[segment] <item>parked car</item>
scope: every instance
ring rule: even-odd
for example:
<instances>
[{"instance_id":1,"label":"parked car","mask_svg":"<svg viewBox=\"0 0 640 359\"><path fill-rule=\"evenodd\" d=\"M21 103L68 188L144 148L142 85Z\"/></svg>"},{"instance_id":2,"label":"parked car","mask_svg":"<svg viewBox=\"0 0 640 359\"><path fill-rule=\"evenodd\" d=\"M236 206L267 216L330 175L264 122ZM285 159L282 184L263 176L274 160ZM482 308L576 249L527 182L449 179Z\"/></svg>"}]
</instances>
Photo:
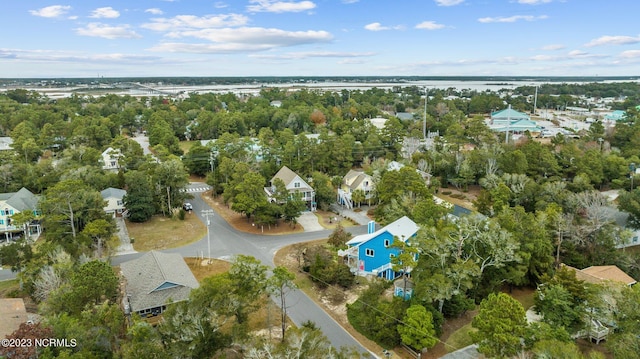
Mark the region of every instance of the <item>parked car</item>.
<instances>
[{"instance_id":1,"label":"parked car","mask_svg":"<svg viewBox=\"0 0 640 359\"><path fill-rule=\"evenodd\" d=\"M186 211L192 211L193 209L192 204L187 202L183 204L183 209Z\"/></svg>"}]
</instances>

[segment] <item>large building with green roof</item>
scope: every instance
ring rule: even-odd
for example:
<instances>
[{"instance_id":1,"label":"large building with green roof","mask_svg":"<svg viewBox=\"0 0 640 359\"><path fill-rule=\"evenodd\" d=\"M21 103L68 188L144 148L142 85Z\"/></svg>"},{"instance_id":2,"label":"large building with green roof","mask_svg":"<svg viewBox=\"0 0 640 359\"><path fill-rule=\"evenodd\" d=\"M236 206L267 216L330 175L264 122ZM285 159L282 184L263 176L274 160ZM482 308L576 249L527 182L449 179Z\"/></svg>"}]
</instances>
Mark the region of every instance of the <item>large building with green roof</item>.
<instances>
[{"instance_id":1,"label":"large building with green roof","mask_svg":"<svg viewBox=\"0 0 640 359\"><path fill-rule=\"evenodd\" d=\"M523 134L528 131L531 135L535 136L541 132L541 128L536 122L531 120L529 115L509 108L491 113L491 118L488 125L490 129L496 132L508 132L512 134Z\"/></svg>"}]
</instances>

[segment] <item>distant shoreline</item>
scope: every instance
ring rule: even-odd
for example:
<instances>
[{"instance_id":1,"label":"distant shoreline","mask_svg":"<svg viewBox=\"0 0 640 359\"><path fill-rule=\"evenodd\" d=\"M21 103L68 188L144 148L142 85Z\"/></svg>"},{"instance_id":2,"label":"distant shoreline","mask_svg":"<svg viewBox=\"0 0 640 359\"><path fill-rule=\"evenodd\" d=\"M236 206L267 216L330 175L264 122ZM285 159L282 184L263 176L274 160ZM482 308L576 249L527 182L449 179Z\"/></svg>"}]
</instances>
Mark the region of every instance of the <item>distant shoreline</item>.
<instances>
[{"instance_id":1,"label":"distant shoreline","mask_svg":"<svg viewBox=\"0 0 640 359\"><path fill-rule=\"evenodd\" d=\"M88 78L50 79L0 79L0 92L19 89L39 92L52 98L65 98L73 93L88 95L100 95L109 94L139 96L175 96L193 93L234 93L240 95L256 95L266 88L278 88L285 91L297 91L302 89L332 91L365 91L374 88L387 90L399 87L417 87L431 89L448 89L482 91L491 91L510 90L525 86L535 87L545 84L574 84L640 82L640 76L634 77L574 77L489 76L467 77L452 76L424 77L413 76L399 77L290 77L181 77L107 78L92 79Z\"/></svg>"}]
</instances>

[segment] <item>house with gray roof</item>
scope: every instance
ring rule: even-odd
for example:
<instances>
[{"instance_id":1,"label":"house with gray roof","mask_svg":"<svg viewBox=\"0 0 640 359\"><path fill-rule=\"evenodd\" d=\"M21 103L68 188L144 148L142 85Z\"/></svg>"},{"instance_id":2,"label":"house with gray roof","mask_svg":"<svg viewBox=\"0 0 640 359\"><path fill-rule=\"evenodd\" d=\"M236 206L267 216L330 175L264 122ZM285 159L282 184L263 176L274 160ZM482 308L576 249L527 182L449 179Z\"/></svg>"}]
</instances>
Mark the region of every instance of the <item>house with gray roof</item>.
<instances>
[{"instance_id":1,"label":"house with gray roof","mask_svg":"<svg viewBox=\"0 0 640 359\"><path fill-rule=\"evenodd\" d=\"M270 202L275 201L275 194L276 188L274 182L277 178L283 181L288 191L291 196L297 195L301 196L301 199L307 203L307 208L314 211L316 207L315 198L315 192L313 188L296 173L284 165L273 177L270 182L269 186L264 188L264 190Z\"/></svg>"},{"instance_id":2,"label":"house with gray roof","mask_svg":"<svg viewBox=\"0 0 640 359\"><path fill-rule=\"evenodd\" d=\"M139 258L121 264L120 269L125 281L125 288L124 305L126 314L137 313L143 318L162 314L170 304L188 300L191 290L200 287L198 282L180 254L176 253L165 253L152 251Z\"/></svg>"},{"instance_id":3,"label":"house with gray roof","mask_svg":"<svg viewBox=\"0 0 640 359\"><path fill-rule=\"evenodd\" d=\"M124 190L110 187L102 191L101 190L101 195L106 204L104 208L105 213L112 215L115 219L116 216L122 216L122 214L125 210L124 201L124 196L128 193Z\"/></svg>"},{"instance_id":4,"label":"house with gray roof","mask_svg":"<svg viewBox=\"0 0 640 359\"><path fill-rule=\"evenodd\" d=\"M16 226L13 220L12 216L22 212L28 211L32 212L34 216L38 214L38 197L24 187L17 192L5 193L0 194L0 231L3 235L3 239L8 240L13 237L17 233L28 231L27 235L34 232L40 233L40 227L39 222L33 221L27 226Z\"/></svg>"},{"instance_id":5,"label":"house with gray roof","mask_svg":"<svg viewBox=\"0 0 640 359\"><path fill-rule=\"evenodd\" d=\"M364 172L351 169L344 177L341 186L338 190L338 203L345 205L348 209L353 208L352 196L354 191L361 190L365 196L364 200L370 200L373 196L373 192L374 186L372 177Z\"/></svg>"},{"instance_id":6,"label":"house with gray roof","mask_svg":"<svg viewBox=\"0 0 640 359\"><path fill-rule=\"evenodd\" d=\"M395 115L399 120L404 121L411 121L416 119L413 113L407 112L396 112Z\"/></svg>"}]
</instances>

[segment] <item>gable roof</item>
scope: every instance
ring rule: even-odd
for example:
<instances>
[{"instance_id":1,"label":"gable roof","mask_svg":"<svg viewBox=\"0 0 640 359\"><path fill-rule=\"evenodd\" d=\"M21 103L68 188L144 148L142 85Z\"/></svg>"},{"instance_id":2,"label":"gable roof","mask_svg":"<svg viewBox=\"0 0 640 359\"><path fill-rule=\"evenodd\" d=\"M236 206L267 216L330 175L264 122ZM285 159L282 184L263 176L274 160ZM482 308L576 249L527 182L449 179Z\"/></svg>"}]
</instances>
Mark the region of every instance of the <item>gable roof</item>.
<instances>
[{"instance_id":1,"label":"gable roof","mask_svg":"<svg viewBox=\"0 0 640 359\"><path fill-rule=\"evenodd\" d=\"M19 191L15 192L7 193L0 194L0 200L4 200L7 204L19 211L34 210L37 208L38 201L38 197L36 196L30 191L23 186Z\"/></svg>"},{"instance_id":2,"label":"gable roof","mask_svg":"<svg viewBox=\"0 0 640 359\"><path fill-rule=\"evenodd\" d=\"M564 264L560 265L576 272L576 279L593 284L599 284L603 282L608 281L623 283L626 285L632 285L636 283L636 280L614 265L604 266L592 266L581 270Z\"/></svg>"},{"instance_id":3,"label":"gable roof","mask_svg":"<svg viewBox=\"0 0 640 359\"><path fill-rule=\"evenodd\" d=\"M371 176L362 171L358 171L352 169L344 176L343 180L346 185L353 190L358 188L363 181L367 179L371 179Z\"/></svg>"},{"instance_id":4,"label":"gable roof","mask_svg":"<svg viewBox=\"0 0 640 359\"><path fill-rule=\"evenodd\" d=\"M357 236L348 241L346 244L358 246L376 237L385 232L389 232L392 236L397 237L401 240L405 241L415 234L419 228L416 223L406 216L401 217L401 218L374 232Z\"/></svg>"},{"instance_id":5,"label":"gable roof","mask_svg":"<svg viewBox=\"0 0 640 359\"><path fill-rule=\"evenodd\" d=\"M286 185L288 185L298 175L293 171L286 166L284 166L272 177L272 182L277 178L281 179L285 184Z\"/></svg>"},{"instance_id":6,"label":"gable roof","mask_svg":"<svg viewBox=\"0 0 640 359\"><path fill-rule=\"evenodd\" d=\"M581 270L581 272L585 273L590 276L594 277L602 281L611 281L624 283L626 285L632 285L636 283L636 280L631 277L615 265L610 265L606 266L592 266Z\"/></svg>"},{"instance_id":7,"label":"gable roof","mask_svg":"<svg viewBox=\"0 0 640 359\"><path fill-rule=\"evenodd\" d=\"M111 198L115 198L122 199L127 193L125 190L109 187L100 192L103 199Z\"/></svg>"},{"instance_id":8,"label":"gable roof","mask_svg":"<svg viewBox=\"0 0 640 359\"><path fill-rule=\"evenodd\" d=\"M191 290L199 287L198 282L180 254L176 253L165 253L152 251L139 258L121 264L120 268L127 281L126 290L132 311L137 311L157 307L168 303L187 300Z\"/></svg>"}]
</instances>

